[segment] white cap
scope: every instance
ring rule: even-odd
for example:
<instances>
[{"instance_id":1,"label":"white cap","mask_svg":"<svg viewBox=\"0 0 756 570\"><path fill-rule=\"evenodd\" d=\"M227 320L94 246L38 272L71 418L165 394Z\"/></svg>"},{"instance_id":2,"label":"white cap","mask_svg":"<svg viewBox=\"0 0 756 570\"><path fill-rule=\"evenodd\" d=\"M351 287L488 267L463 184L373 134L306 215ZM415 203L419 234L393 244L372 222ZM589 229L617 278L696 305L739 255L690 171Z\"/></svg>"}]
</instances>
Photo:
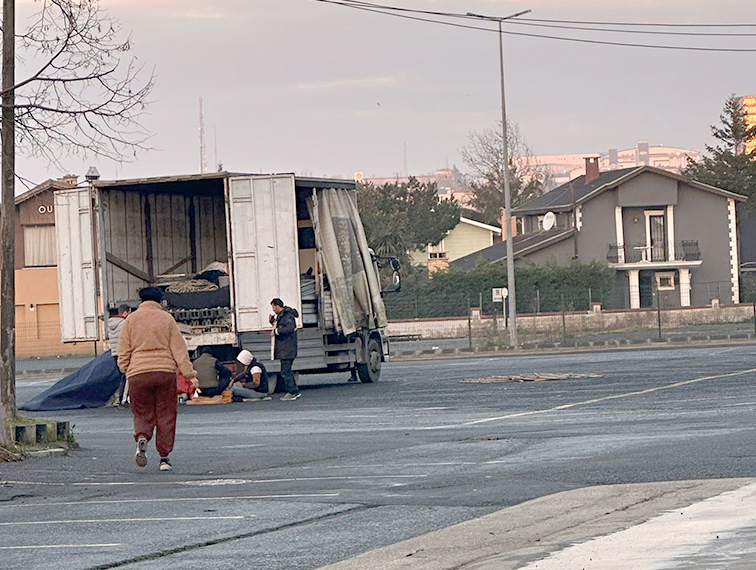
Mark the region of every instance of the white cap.
<instances>
[{"instance_id":1,"label":"white cap","mask_svg":"<svg viewBox=\"0 0 756 570\"><path fill-rule=\"evenodd\" d=\"M247 350L242 350L237 356L237 360L241 363L246 366L250 364L254 358L251 352Z\"/></svg>"}]
</instances>

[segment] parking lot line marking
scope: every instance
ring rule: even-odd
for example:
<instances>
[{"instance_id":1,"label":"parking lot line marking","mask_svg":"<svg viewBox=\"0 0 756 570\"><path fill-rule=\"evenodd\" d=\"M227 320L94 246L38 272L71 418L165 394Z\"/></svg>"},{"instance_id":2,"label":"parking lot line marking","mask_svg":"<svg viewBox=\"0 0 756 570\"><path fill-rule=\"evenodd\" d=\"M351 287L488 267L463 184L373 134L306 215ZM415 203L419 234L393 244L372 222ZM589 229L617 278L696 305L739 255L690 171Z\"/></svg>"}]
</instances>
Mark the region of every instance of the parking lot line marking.
<instances>
[{"instance_id":1,"label":"parking lot line marking","mask_svg":"<svg viewBox=\"0 0 756 570\"><path fill-rule=\"evenodd\" d=\"M47 544L39 545L27 545L5 546L0 546L0 550L38 549L47 549L70 548L102 548L107 547L109 548L121 546L121 543L103 543L101 544L74 544L52 545Z\"/></svg>"},{"instance_id":2,"label":"parking lot line marking","mask_svg":"<svg viewBox=\"0 0 756 570\"><path fill-rule=\"evenodd\" d=\"M503 420L548 413L567 409L575 407L584 406L616 399L620 399L647 394L659 391L672 389L691 384L716 379L733 377L751 373L756 373L756 368L753 368L745 370L729 373L708 376L686 380L652 388L619 394L612 395L580 401L561 405L546 409L518 412L500 416L479 419L461 423L436 426L420 427L414 429L421 430L432 430L449 429L465 427L486 423Z\"/></svg>"},{"instance_id":3,"label":"parking lot line marking","mask_svg":"<svg viewBox=\"0 0 756 570\"><path fill-rule=\"evenodd\" d=\"M236 520L246 518L243 516L203 516L199 517L164 517L142 518L123 518L101 519L77 519L63 520L41 521L26 521L0 522L0 526L33 525L43 525L96 523L129 522L151 522L184 521L227 520L232 519Z\"/></svg>"},{"instance_id":4,"label":"parking lot line marking","mask_svg":"<svg viewBox=\"0 0 756 570\"><path fill-rule=\"evenodd\" d=\"M308 477L271 478L267 479L204 479L180 481L170 481L146 483L133 481L111 482L83 482L61 483L33 482L14 480L0 481L0 485L58 486L98 487L119 486L175 486L180 485L196 487L207 486L242 485L248 484L269 483L306 482L325 480L341 480L392 479L415 478L419 476L415 474L371 475L362 476L356 475Z\"/></svg>"},{"instance_id":5,"label":"parking lot line marking","mask_svg":"<svg viewBox=\"0 0 756 570\"><path fill-rule=\"evenodd\" d=\"M30 503L14 505L0 505L0 509L7 508L63 506L103 504L155 503L171 502L212 501L241 500L260 500L290 498L319 498L338 497L340 493L315 493L311 494L287 494L265 495L237 496L211 497L187 497L165 498L141 499L121 499L105 500L75 501L40 503Z\"/></svg>"}]
</instances>

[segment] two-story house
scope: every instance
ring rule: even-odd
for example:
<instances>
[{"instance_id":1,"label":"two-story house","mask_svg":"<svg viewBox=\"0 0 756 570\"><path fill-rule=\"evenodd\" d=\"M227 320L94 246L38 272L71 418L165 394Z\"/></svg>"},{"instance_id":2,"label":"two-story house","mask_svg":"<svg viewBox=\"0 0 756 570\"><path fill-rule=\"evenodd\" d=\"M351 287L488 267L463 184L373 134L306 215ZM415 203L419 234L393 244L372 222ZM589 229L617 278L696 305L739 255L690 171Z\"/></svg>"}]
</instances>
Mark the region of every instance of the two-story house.
<instances>
[{"instance_id":1,"label":"two-story house","mask_svg":"<svg viewBox=\"0 0 756 570\"><path fill-rule=\"evenodd\" d=\"M523 233L513 239L515 262L540 264L549 261L564 265L574 258L586 262L601 260L615 270L614 306L634 308L648 307L653 304L653 295L658 292L665 306L703 306L716 297L723 303L738 303L740 296L736 209L736 202L746 200L744 196L691 180L680 175L648 166L600 172L597 158L587 158L586 174L514 209ZM452 265L463 269L472 267L482 259L486 262L499 262L506 259L505 242L456 261Z\"/></svg>"}]
</instances>

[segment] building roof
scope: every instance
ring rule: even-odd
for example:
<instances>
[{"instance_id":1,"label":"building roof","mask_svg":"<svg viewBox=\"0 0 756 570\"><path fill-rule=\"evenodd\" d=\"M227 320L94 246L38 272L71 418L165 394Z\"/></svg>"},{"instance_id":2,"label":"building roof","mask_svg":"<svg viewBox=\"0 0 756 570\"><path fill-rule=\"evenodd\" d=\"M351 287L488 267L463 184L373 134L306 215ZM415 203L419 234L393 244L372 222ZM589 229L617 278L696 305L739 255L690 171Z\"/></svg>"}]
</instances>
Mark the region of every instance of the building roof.
<instances>
[{"instance_id":1,"label":"building roof","mask_svg":"<svg viewBox=\"0 0 756 570\"><path fill-rule=\"evenodd\" d=\"M543 213L550 211L570 211L574 204L579 204L608 189L615 188L621 184L644 173L649 172L662 176L684 182L695 188L714 193L741 201L746 201L746 196L708 185L668 171L645 165L644 166L601 172L597 179L588 184L585 183L585 174L514 209L513 213L517 215Z\"/></svg>"},{"instance_id":2,"label":"building roof","mask_svg":"<svg viewBox=\"0 0 756 570\"><path fill-rule=\"evenodd\" d=\"M494 233L499 235L503 232L500 227L493 226L467 217L463 215L460 218L460 223L463 223L486 230Z\"/></svg>"},{"instance_id":3,"label":"building roof","mask_svg":"<svg viewBox=\"0 0 756 570\"><path fill-rule=\"evenodd\" d=\"M15 204L17 205L49 190L55 190L75 188L78 185L59 180L48 179L29 190L15 197Z\"/></svg>"},{"instance_id":4,"label":"building roof","mask_svg":"<svg viewBox=\"0 0 756 570\"><path fill-rule=\"evenodd\" d=\"M574 229L553 228L553 229L532 234L518 235L513 238L513 253L515 259L534 252L559 242L573 235ZM473 269L479 262L490 263L495 263L506 259L507 255L506 248L506 241L501 241L489 247L460 258L451 262L449 266L463 270Z\"/></svg>"}]
</instances>

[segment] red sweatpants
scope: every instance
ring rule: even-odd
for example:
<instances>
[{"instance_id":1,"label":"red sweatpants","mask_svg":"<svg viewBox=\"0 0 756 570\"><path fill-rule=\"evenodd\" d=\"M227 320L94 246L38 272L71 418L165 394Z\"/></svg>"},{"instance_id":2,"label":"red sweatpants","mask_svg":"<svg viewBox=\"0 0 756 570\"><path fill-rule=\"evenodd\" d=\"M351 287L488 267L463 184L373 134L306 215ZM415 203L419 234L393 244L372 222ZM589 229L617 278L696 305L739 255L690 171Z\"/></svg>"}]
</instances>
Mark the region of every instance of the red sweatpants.
<instances>
[{"instance_id":1,"label":"red sweatpants","mask_svg":"<svg viewBox=\"0 0 756 570\"><path fill-rule=\"evenodd\" d=\"M176 374L165 372L151 372L136 375L129 378L129 386L130 406L133 414L134 422L135 440L142 436L150 440L156 427L156 448L161 457L168 456L174 447L177 410Z\"/></svg>"}]
</instances>

